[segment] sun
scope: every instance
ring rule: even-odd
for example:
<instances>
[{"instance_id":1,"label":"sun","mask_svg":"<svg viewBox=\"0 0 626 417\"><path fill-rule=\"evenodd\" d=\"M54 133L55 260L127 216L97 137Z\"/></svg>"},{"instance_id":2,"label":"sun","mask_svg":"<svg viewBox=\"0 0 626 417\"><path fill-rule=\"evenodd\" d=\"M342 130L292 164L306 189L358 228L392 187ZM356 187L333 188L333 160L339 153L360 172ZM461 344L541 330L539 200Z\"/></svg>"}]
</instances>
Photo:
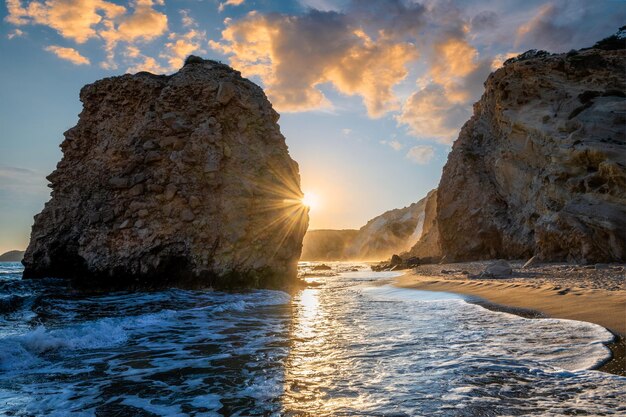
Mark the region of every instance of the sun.
<instances>
[{"instance_id":1,"label":"sun","mask_svg":"<svg viewBox=\"0 0 626 417\"><path fill-rule=\"evenodd\" d=\"M301 200L302 204L312 210L317 208L319 205L319 200L316 194L309 192L304 192L304 195Z\"/></svg>"}]
</instances>

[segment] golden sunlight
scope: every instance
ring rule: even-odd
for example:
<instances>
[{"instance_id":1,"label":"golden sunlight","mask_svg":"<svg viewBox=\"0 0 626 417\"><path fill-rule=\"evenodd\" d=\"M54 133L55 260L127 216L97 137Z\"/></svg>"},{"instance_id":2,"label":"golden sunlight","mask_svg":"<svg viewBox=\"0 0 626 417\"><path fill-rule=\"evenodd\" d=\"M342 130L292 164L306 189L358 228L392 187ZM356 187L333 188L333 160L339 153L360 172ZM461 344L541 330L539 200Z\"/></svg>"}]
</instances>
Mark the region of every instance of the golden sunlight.
<instances>
[{"instance_id":1,"label":"golden sunlight","mask_svg":"<svg viewBox=\"0 0 626 417\"><path fill-rule=\"evenodd\" d=\"M304 195L301 200L302 204L307 207L311 210L313 210L319 207L319 199L317 195L313 193L306 191L308 192L304 192Z\"/></svg>"}]
</instances>

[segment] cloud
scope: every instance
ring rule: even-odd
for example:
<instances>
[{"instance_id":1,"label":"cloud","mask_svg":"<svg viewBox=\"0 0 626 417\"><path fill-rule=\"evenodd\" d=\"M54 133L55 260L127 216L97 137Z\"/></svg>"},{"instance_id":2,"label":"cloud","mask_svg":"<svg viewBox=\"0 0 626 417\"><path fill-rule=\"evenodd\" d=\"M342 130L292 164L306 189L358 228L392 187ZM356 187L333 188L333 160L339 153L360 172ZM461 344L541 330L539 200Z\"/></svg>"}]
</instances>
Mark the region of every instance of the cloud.
<instances>
[{"instance_id":1,"label":"cloud","mask_svg":"<svg viewBox=\"0 0 626 417\"><path fill-rule=\"evenodd\" d=\"M560 45L564 44L573 36L575 29L564 24L557 23L555 19L562 11L553 4L547 4L540 8L538 13L529 21L518 28L516 44L517 46L525 40L533 44L539 44L546 45L552 49L556 49Z\"/></svg>"},{"instance_id":2,"label":"cloud","mask_svg":"<svg viewBox=\"0 0 626 417\"><path fill-rule=\"evenodd\" d=\"M470 24L472 32L480 32L494 29L496 27L499 25L499 17L497 13L490 10L480 12L473 17Z\"/></svg>"},{"instance_id":3,"label":"cloud","mask_svg":"<svg viewBox=\"0 0 626 417\"><path fill-rule=\"evenodd\" d=\"M167 30L167 16L163 13L158 11L153 7L165 5L163 0L135 0L130 3L131 9L106 0L57 0L35 1L7 0L7 9L8 13L5 19L8 23L18 26L33 24L48 26L58 32L62 37L80 44L94 38L100 39L104 41L107 59L101 66L107 69L113 69L117 68L115 61L115 48L121 42L131 43L141 41L148 41L164 34Z\"/></svg>"},{"instance_id":4,"label":"cloud","mask_svg":"<svg viewBox=\"0 0 626 417\"><path fill-rule=\"evenodd\" d=\"M393 140L388 143L391 148L397 151L401 150L404 146L399 142L397 140Z\"/></svg>"},{"instance_id":5,"label":"cloud","mask_svg":"<svg viewBox=\"0 0 626 417\"><path fill-rule=\"evenodd\" d=\"M185 27L193 27L197 26L197 22L190 16L190 11L186 9L182 9L181 11L180 9L181 18L181 22L184 28Z\"/></svg>"},{"instance_id":6,"label":"cloud","mask_svg":"<svg viewBox=\"0 0 626 417\"><path fill-rule=\"evenodd\" d=\"M90 65L90 60L82 55L75 49L67 47L63 47L54 45L52 45L45 48L45 50L54 53L58 57L62 59L66 60L76 65Z\"/></svg>"},{"instance_id":7,"label":"cloud","mask_svg":"<svg viewBox=\"0 0 626 417\"><path fill-rule=\"evenodd\" d=\"M20 194L48 194L47 181L44 174L34 170L19 167L7 166L0 166L0 194L10 192Z\"/></svg>"},{"instance_id":8,"label":"cloud","mask_svg":"<svg viewBox=\"0 0 626 417\"><path fill-rule=\"evenodd\" d=\"M471 115L471 104L478 100L484 89L483 84L492 67L493 59L485 58L480 58L477 49L470 45L463 36L453 32L448 38L443 37L433 45L430 69L421 83L421 87L416 91L404 102L402 112L395 118L399 123L407 126L411 135L424 139L435 140L441 143L451 143L456 137L461 126Z\"/></svg>"},{"instance_id":9,"label":"cloud","mask_svg":"<svg viewBox=\"0 0 626 417\"><path fill-rule=\"evenodd\" d=\"M181 28L175 32L170 31L168 18L164 0L6 0L7 14L5 21L15 27L8 37L20 36L24 25L43 25L54 30L69 41L79 43L100 41L107 59L99 65L111 71L122 65L130 71L171 72L181 67L187 54L203 54L207 45L226 55L231 65L249 77L258 77L276 108L283 112L336 109L333 99L338 94L360 98L370 118L392 114L397 123L418 139L450 143L462 124L470 116L472 103L481 96L485 77L515 51L536 48L563 50L588 45L608 35L626 19L626 9L593 4L585 0L529 0L523 4L513 0L434 1L400 0L300 0L292 14L251 12L239 18L225 18L221 36L210 41L187 9L180 10ZM222 0L220 8L240 6L246 0Z\"/></svg>"},{"instance_id":10,"label":"cloud","mask_svg":"<svg viewBox=\"0 0 626 417\"><path fill-rule=\"evenodd\" d=\"M591 2L583 0L553 0L534 9L530 17L518 27L515 32L514 47L522 50L533 49L545 49L551 52L564 52L577 47L592 46L594 42L612 34L626 21L626 7L614 7L621 2Z\"/></svg>"},{"instance_id":11,"label":"cloud","mask_svg":"<svg viewBox=\"0 0 626 417\"><path fill-rule=\"evenodd\" d=\"M206 32L198 30L198 25L196 21L188 15L187 11L181 11L181 21L184 28L189 29L183 33L172 32L168 36L168 41L164 44L164 48L158 57L167 61L167 65L162 65L153 57L142 55L140 49L133 45L128 45L125 51L125 56L134 60L134 64L127 69L127 72L133 73L141 71L146 71L159 74L176 71L183 66L185 57L193 53L202 53L206 52L203 48L207 41Z\"/></svg>"},{"instance_id":12,"label":"cloud","mask_svg":"<svg viewBox=\"0 0 626 417\"><path fill-rule=\"evenodd\" d=\"M263 15L253 12L238 21L228 20L220 42L210 41L211 47L228 55L231 64L247 76L259 76L265 85L268 96L280 111L302 111L326 108L331 105L319 87L327 83L343 94L361 96L369 116L378 117L388 112L399 108L399 101L391 89L408 75L407 65L418 57L416 46L408 42L396 41L382 35L375 39L371 37L345 14L311 10L304 15L294 16L275 14Z\"/></svg>"},{"instance_id":13,"label":"cloud","mask_svg":"<svg viewBox=\"0 0 626 417\"><path fill-rule=\"evenodd\" d=\"M174 71L182 67L184 63L184 59L189 55L195 52L204 53L203 45L206 44L206 32L193 29L190 30L182 34L173 33L168 36L169 42L165 42L165 51L159 55L160 57L166 59L169 66L169 70Z\"/></svg>"},{"instance_id":14,"label":"cloud","mask_svg":"<svg viewBox=\"0 0 626 417\"><path fill-rule=\"evenodd\" d=\"M388 145L390 147L394 150L397 151L401 150L404 146L404 145L395 139L393 139L389 141L383 140L379 142L384 145Z\"/></svg>"},{"instance_id":15,"label":"cloud","mask_svg":"<svg viewBox=\"0 0 626 417\"><path fill-rule=\"evenodd\" d=\"M163 0L135 0L133 13L123 15L119 19L104 22L105 29L98 32L99 36L103 38L105 42L105 49L107 52L107 60L101 66L106 69L115 69L117 66L115 62L115 49L119 42L125 42L130 43L138 41L148 41L156 38L167 32L168 26L168 19L166 15L152 8L155 4L160 5L164 4Z\"/></svg>"},{"instance_id":16,"label":"cloud","mask_svg":"<svg viewBox=\"0 0 626 417\"><path fill-rule=\"evenodd\" d=\"M16 37L20 37L24 35L26 33L19 29L15 29L8 34L7 33L7 38L10 40Z\"/></svg>"},{"instance_id":17,"label":"cloud","mask_svg":"<svg viewBox=\"0 0 626 417\"><path fill-rule=\"evenodd\" d=\"M411 148L406 154L406 158L413 162L417 164L424 165L430 162L434 155L434 148L431 146L422 145L418 145Z\"/></svg>"},{"instance_id":18,"label":"cloud","mask_svg":"<svg viewBox=\"0 0 626 417\"><path fill-rule=\"evenodd\" d=\"M504 62L509 59L517 56L521 54L523 52L506 52L508 53L497 54L494 58L491 64L491 69L495 71L497 69L503 66Z\"/></svg>"},{"instance_id":19,"label":"cloud","mask_svg":"<svg viewBox=\"0 0 626 417\"><path fill-rule=\"evenodd\" d=\"M146 71L155 74L162 74L167 72L167 69L160 64L155 58L141 55L139 60L133 65L126 70L127 73L134 73Z\"/></svg>"},{"instance_id":20,"label":"cloud","mask_svg":"<svg viewBox=\"0 0 626 417\"><path fill-rule=\"evenodd\" d=\"M219 12L223 12L225 6L238 6L244 3L246 1L244 0L228 0L219 4L218 9Z\"/></svg>"},{"instance_id":21,"label":"cloud","mask_svg":"<svg viewBox=\"0 0 626 417\"><path fill-rule=\"evenodd\" d=\"M408 126L410 134L418 137L432 139L442 143L452 143L460 127L471 115L470 109L462 102L455 102L449 99L443 87L435 84L431 84L411 95L403 107L403 112L396 118L399 122Z\"/></svg>"},{"instance_id":22,"label":"cloud","mask_svg":"<svg viewBox=\"0 0 626 417\"><path fill-rule=\"evenodd\" d=\"M95 26L106 20L110 21L121 15L127 10L123 7L111 2L96 0L48 0L44 2L30 1L23 6L21 0L7 0L6 4L8 13L5 20L10 23L16 25L37 24L49 26L65 38L70 39L78 43L84 43L89 39L98 36Z\"/></svg>"}]
</instances>

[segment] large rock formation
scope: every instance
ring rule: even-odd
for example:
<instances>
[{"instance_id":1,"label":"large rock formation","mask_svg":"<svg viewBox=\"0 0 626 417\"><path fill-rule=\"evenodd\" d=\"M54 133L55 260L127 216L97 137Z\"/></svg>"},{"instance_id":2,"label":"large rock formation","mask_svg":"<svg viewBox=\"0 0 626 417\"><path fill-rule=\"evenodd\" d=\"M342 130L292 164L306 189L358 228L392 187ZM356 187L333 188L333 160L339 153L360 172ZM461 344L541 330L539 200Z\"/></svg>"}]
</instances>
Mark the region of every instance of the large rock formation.
<instances>
[{"instance_id":1,"label":"large rock formation","mask_svg":"<svg viewBox=\"0 0 626 417\"><path fill-rule=\"evenodd\" d=\"M555 55L544 52L530 51L508 62L486 79L484 96L474 105L474 115L463 127L445 166L438 191L437 214L443 253L456 260L495 258L527 258L535 254L545 260L567 260L579 262L626 261L626 93L626 54L624 37L620 35L601 42L592 48Z\"/></svg>"},{"instance_id":2,"label":"large rock formation","mask_svg":"<svg viewBox=\"0 0 626 417\"><path fill-rule=\"evenodd\" d=\"M84 107L77 125L66 132L62 148L64 157L50 176L52 198L35 220L29 246L24 257L25 277L67 277L86 287L157 287L170 285L228 287L280 286L295 278L302 239L308 223L308 213L302 204L297 164L291 159L277 122L279 117L260 88L229 67L217 62L190 57L182 69L171 76L157 76L145 72L100 80L83 88L80 95Z\"/></svg>"}]
</instances>

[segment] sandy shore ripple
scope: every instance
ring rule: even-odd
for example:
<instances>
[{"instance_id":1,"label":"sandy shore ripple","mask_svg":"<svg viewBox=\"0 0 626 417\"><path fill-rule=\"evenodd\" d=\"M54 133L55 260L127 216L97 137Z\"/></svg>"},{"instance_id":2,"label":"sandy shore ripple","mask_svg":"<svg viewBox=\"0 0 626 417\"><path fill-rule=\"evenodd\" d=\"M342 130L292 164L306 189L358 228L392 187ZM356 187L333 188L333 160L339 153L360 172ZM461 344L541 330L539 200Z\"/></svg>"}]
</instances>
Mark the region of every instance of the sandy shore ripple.
<instances>
[{"instance_id":1,"label":"sandy shore ripple","mask_svg":"<svg viewBox=\"0 0 626 417\"><path fill-rule=\"evenodd\" d=\"M616 336L615 342L609 346L613 354L613 358L602 366L600 370L626 376L626 346L624 342L626 335L626 282L623 265L574 266L565 264L544 264L522 270L522 262L511 262L514 271L512 276L504 279L468 279L469 274L476 274L486 266L487 262L472 262L440 265L423 265L398 278L395 284L399 287L433 291L441 291L458 293L470 296L469 300L484 305L485 307L529 317L550 317L583 321L599 324L613 332Z\"/></svg>"}]
</instances>

